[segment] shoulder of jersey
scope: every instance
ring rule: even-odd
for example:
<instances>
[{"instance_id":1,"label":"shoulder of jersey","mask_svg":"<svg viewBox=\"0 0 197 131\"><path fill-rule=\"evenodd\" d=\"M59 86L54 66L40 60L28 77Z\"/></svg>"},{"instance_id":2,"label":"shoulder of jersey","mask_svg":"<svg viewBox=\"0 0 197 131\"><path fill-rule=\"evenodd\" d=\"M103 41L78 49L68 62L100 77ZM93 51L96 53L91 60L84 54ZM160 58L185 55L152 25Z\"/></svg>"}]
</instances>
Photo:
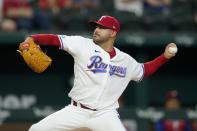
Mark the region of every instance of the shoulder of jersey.
<instances>
[{"instance_id":1,"label":"shoulder of jersey","mask_svg":"<svg viewBox=\"0 0 197 131\"><path fill-rule=\"evenodd\" d=\"M88 37L82 36L80 36L81 38L87 40L92 41L92 39Z\"/></svg>"},{"instance_id":2,"label":"shoulder of jersey","mask_svg":"<svg viewBox=\"0 0 197 131\"><path fill-rule=\"evenodd\" d=\"M122 51L117 48L115 48L117 53L118 54L120 59L127 59L131 57L130 55Z\"/></svg>"},{"instance_id":3,"label":"shoulder of jersey","mask_svg":"<svg viewBox=\"0 0 197 131\"><path fill-rule=\"evenodd\" d=\"M88 42L93 43L93 40L92 39L87 37L80 36L78 37L82 40L84 40L84 42Z\"/></svg>"}]
</instances>

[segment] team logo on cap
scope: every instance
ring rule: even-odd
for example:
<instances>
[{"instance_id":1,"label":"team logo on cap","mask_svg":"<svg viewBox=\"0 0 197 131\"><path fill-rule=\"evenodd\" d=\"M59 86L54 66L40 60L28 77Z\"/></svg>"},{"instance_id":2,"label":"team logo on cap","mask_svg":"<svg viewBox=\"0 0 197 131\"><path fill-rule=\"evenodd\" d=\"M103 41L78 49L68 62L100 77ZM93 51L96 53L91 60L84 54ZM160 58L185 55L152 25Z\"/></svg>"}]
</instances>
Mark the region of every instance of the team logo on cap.
<instances>
[{"instance_id":1,"label":"team logo on cap","mask_svg":"<svg viewBox=\"0 0 197 131\"><path fill-rule=\"evenodd\" d=\"M106 17L107 16L103 16L98 20L100 21Z\"/></svg>"}]
</instances>

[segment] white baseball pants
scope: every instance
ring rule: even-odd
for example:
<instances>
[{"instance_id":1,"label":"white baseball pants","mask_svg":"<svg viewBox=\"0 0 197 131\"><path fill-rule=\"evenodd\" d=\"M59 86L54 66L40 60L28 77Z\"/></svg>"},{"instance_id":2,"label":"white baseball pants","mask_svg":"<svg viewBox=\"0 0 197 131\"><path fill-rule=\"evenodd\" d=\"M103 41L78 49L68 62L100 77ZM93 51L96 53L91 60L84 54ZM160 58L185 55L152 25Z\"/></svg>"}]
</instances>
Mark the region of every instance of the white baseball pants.
<instances>
[{"instance_id":1,"label":"white baseball pants","mask_svg":"<svg viewBox=\"0 0 197 131\"><path fill-rule=\"evenodd\" d=\"M113 110L105 110L93 111L79 107L71 105L69 105L64 108L48 116L39 122L35 124L30 127L29 131L70 131L76 129L76 128L87 127L93 131L126 131L119 118L119 114L118 113L115 109Z\"/></svg>"}]
</instances>

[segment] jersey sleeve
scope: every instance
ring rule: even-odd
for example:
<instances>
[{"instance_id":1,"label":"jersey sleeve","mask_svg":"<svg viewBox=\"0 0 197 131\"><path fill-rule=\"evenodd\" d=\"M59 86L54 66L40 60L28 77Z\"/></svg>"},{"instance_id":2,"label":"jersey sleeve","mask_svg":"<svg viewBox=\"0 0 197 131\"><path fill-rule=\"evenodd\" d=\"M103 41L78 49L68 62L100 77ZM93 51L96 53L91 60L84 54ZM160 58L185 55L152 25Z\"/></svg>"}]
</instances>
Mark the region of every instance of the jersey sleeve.
<instances>
[{"instance_id":1,"label":"jersey sleeve","mask_svg":"<svg viewBox=\"0 0 197 131\"><path fill-rule=\"evenodd\" d=\"M62 35L58 35L59 40L61 45L60 48L61 49L66 51L72 55L75 56L79 55L82 50L83 50L82 47L83 49L85 42L86 44L86 38L79 36L72 36Z\"/></svg>"},{"instance_id":2,"label":"jersey sleeve","mask_svg":"<svg viewBox=\"0 0 197 131\"><path fill-rule=\"evenodd\" d=\"M137 62L134 58L130 57L129 68L130 69L128 73L132 73L129 75L131 75L130 79L137 82L142 80L144 76L144 64L142 63Z\"/></svg>"}]
</instances>

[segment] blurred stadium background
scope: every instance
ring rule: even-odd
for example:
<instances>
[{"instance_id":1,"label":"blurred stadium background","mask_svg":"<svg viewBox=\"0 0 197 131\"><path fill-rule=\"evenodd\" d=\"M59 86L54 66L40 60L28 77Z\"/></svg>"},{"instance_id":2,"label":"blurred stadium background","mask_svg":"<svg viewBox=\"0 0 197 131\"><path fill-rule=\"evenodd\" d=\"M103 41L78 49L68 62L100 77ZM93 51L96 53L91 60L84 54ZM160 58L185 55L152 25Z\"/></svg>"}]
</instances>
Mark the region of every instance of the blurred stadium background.
<instances>
[{"instance_id":1,"label":"blurred stadium background","mask_svg":"<svg viewBox=\"0 0 197 131\"><path fill-rule=\"evenodd\" d=\"M53 58L53 63L47 71L41 74L36 74L29 69L16 51L20 42L27 36L31 34L42 33L64 34L71 35L80 35L90 37L93 29L88 26L87 22L93 19L97 19L102 15L112 15L118 18L121 23L121 31L116 42L116 46L134 57L137 61L142 62L151 60L162 53L166 44L170 42L174 42L178 44L179 51L176 57L162 67L157 73L145 80L139 83L135 83L131 82L125 92L121 97L120 102L121 107L119 111L123 122L129 131L158 131L155 127L156 123L161 119L180 120L186 120L191 127L190 130L197 131L197 72L196 68L197 44L197 0L0 0L0 56L1 60L0 67L0 131L27 131L30 125L34 123L53 112L64 107L71 102L67 95L72 86L73 74L73 61L71 56L64 52L54 47L42 47ZM166 101L166 93L171 90L176 90L179 94L181 102L181 109L167 110L164 105Z\"/></svg>"}]
</instances>

